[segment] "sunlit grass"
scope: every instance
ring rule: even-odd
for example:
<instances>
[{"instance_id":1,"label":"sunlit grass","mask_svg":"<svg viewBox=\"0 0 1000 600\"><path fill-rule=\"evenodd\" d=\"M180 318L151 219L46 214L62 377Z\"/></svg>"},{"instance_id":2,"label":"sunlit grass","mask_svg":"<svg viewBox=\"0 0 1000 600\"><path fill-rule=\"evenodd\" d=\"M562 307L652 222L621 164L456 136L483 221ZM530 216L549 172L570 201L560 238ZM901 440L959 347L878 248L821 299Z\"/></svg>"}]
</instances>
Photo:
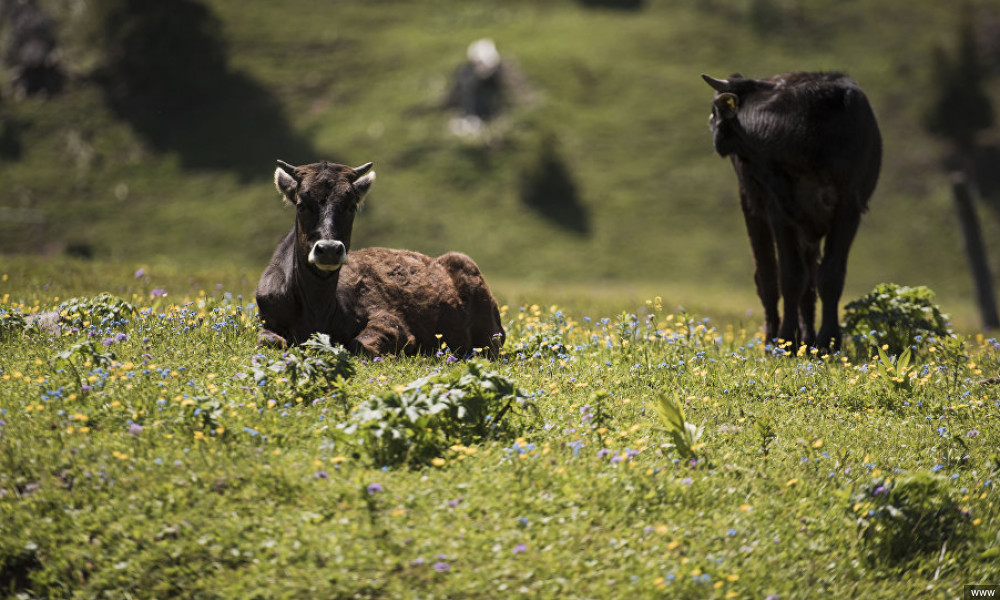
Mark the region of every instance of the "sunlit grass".
<instances>
[{"instance_id":1,"label":"sunlit grass","mask_svg":"<svg viewBox=\"0 0 1000 600\"><path fill-rule=\"evenodd\" d=\"M60 336L5 330L0 358L0 510L5 519L0 551L4 591L61 597L110 591L147 597L284 595L318 597L528 596L533 597L796 597L806 592L828 596L907 597L931 588L955 596L966 582L988 583L995 574L1000 516L997 493L1000 344L981 335L921 342L921 358L906 367L872 349L869 361L776 346L763 341L757 327L676 310L660 297L602 312L536 302L507 304L502 315L509 338L501 360L489 366L517 385L528 403L518 413L520 437L453 444L423 466L379 465L366 450L334 433L361 401L429 375L461 369L447 357L351 359L356 371L346 382L315 397L283 393L282 376L260 387L250 373L282 353L255 349L258 322L246 289L198 284L149 269L96 266L91 276L127 281L119 297L136 308L131 317L102 319L75 312ZM874 490L869 500L856 500L863 490L887 489L910 474L941 480L927 506L953 507L947 539L891 562L879 561L873 539L906 539L906 528L861 536L860 520L887 513ZM55 309L70 298L44 295L29 278L8 274L2 307L10 312ZM687 423L702 433L681 453L656 413L661 395L678 399ZM74 294L89 297L79 270L64 268Z\"/></svg>"}]
</instances>

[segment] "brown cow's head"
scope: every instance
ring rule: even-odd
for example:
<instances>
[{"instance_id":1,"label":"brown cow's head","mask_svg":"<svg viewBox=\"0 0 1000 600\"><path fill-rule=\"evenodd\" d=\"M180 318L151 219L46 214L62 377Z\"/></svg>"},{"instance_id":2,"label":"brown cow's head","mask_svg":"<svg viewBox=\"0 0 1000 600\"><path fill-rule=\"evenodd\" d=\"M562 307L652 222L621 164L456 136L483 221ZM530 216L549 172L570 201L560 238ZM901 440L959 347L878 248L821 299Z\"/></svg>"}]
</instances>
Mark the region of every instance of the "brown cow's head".
<instances>
[{"instance_id":1,"label":"brown cow's head","mask_svg":"<svg viewBox=\"0 0 1000 600\"><path fill-rule=\"evenodd\" d=\"M275 175L275 185L285 200L296 207L295 238L295 253L315 269L328 273L337 271L347 260L354 218L360 204L375 178L371 162L355 168L324 161L317 163L296 167L279 160Z\"/></svg>"}]
</instances>

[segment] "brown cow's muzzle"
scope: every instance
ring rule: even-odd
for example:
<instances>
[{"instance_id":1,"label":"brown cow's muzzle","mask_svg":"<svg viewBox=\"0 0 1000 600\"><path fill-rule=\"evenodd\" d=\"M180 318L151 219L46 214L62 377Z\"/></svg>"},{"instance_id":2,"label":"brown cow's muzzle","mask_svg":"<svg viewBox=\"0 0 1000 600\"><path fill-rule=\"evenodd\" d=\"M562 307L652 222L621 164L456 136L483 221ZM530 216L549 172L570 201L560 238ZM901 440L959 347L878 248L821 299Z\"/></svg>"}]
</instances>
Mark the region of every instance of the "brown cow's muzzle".
<instances>
[{"instance_id":1,"label":"brown cow's muzzle","mask_svg":"<svg viewBox=\"0 0 1000 600\"><path fill-rule=\"evenodd\" d=\"M317 268L324 271L334 271L338 269L347 262L347 250L344 244L337 240L319 240L313 246L308 257L308 262Z\"/></svg>"}]
</instances>

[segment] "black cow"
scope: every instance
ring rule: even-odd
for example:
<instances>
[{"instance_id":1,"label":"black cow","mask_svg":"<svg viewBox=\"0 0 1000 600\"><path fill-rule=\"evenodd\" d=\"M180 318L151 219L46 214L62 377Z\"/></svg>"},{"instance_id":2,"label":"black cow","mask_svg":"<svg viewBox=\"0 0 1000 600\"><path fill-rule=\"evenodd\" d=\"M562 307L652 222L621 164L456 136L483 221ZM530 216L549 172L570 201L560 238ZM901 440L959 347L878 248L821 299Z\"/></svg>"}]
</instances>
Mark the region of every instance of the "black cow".
<instances>
[{"instance_id":1,"label":"black cow","mask_svg":"<svg viewBox=\"0 0 1000 600\"><path fill-rule=\"evenodd\" d=\"M324 333L350 350L364 355L434 353L444 344L460 356L480 348L487 357L496 358L505 338L498 307L476 264L465 254L451 252L435 259L412 251L372 248L349 252L355 212L376 177L371 162L356 168L325 162L295 167L279 160L274 182L285 200L296 207L295 224L277 247L255 290L263 327L259 340L260 345L281 347L305 341L312 333Z\"/></svg>"},{"instance_id":2,"label":"black cow","mask_svg":"<svg viewBox=\"0 0 1000 600\"><path fill-rule=\"evenodd\" d=\"M765 79L744 78L738 75L723 80L701 75L716 92L710 122L716 153L730 158L739 181L740 198L756 266L755 283L765 311L765 332L768 340L781 339L796 346L801 343L823 349L838 349L841 337L837 309L843 289L849 250L880 173L882 142L876 118L866 96L855 82L843 74L794 72ZM822 302L822 323L817 337L814 327L817 289ZM779 321L778 296L784 297L783 313ZM825 240L820 262L820 241Z\"/></svg>"}]
</instances>

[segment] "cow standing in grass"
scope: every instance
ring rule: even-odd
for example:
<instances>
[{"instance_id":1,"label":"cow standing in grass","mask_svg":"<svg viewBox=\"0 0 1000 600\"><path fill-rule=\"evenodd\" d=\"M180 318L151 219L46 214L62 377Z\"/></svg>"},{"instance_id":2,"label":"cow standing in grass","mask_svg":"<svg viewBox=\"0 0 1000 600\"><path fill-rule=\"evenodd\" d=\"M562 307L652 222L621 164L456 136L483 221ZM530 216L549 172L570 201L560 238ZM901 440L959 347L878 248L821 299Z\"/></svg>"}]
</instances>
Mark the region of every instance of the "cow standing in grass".
<instances>
[{"instance_id":1,"label":"cow standing in grass","mask_svg":"<svg viewBox=\"0 0 1000 600\"><path fill-rule=\"evenodd\" d=\"M312 333L324 333L353 352L366 355L436 353L444 344L459 357L480 350L489 357L496 357L505 339L498 307L476 264L464 254L451 252L435 259L412 251L372 248L349 252L355 213L376 177L371 162L356 168L325 162L296 167L278 160L274 183L285 200L296 207L295 224L278 246L257 287L255 295L263 324L259 345L279 347L304 342Z\"/></svg>"},{"instance_id":2,"label":"cow standing in grass","mask_svg":"<svg viewBox=\"0 0 1000 600\"><path fill-rule=\"evenodd\" d=\"M716 91L710 122L716 153L730 158L739 180L740 198L756 266L755 283L765 311L765 332L768 340L779 339L825 349L839 348L841 338L837 309L844 286L849 249L878 178L881 161L881 137L874 113L864 93L852 79L837 73L798 73L753 80L736 75L728 79L702 78ZM817 336L814 327L817 289L822 303L822 324ZM783 297L783 312L779 320L778 297ZM820 242L825 239L821 261Z\"/></svg>"}]
</instances>

